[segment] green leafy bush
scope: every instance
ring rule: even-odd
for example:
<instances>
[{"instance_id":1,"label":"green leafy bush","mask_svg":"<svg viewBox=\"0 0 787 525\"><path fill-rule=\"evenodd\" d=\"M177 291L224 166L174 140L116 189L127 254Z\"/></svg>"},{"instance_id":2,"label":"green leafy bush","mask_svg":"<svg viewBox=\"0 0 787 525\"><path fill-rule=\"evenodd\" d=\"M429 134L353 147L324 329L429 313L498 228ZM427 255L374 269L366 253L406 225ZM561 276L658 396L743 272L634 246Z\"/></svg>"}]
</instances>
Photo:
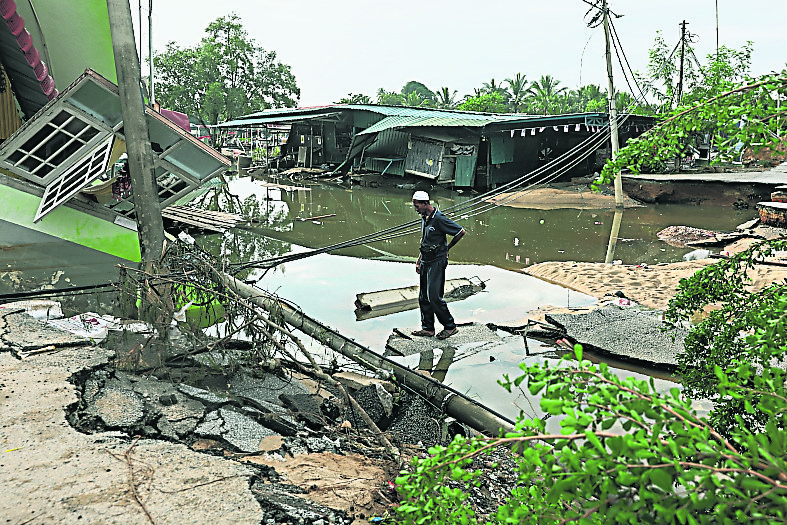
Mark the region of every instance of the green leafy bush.
<instances>
[{"instance_id":1,"label":"green leafy bush","mask_svg":"<svg viewBox=\"0 0 787 525\"><path fill-rule=\"evenodd\" d=\"M761 430L770 417L755 407L759 398L756 392L764 388L772 392L780 392L777 378L782 377L786 366L787 347L785 317L787 310L787 287L785 282L774 282L762 289L752 291L749 273L767 257L778 251L787 250L787 239L759 243L727 260L722 260L701 270L691 277L680 281L676 297L671 302L665 318L672 324L679 323L709 305L715 306L704 319L694 327L684 341L685 352L678 356L679 368L686 396L696 399L709 399L715 403L709 419L721 430L742 424L754 430ZM752 400L722 394L719 390L717 368L724 369L729 378L743 388L750 389L754 396ZM761 374L771 376L775 381L762 386Z\"/></svg>"},{"instance_id":2,"label":"green leafy bush","mask_svg":"<svg viewBox=\"0 0 787 525\"><path fill-rule=\"evenodd\" d=\"M583 358L578 346L575 359L562 360L558 365L543 364L523 365L524 374L512 380L506 377L500 384L509 390L523 386L533 395L541 395L541 410L560 421L560 433L546 433L545 419L518 419L515 432L499 438L456 439L450 446L431 449L429 458L415 458L411 471L404 472L396 479L402 502L395 515L401 524L435 524L478 523L463 491L447 488L445 480L449 478L480 484L480 472L468 468L472 458L499 446L511 446L518 462L518 485L488 522L501 524L616 523L780 523L787 520L787 471L784 431L787 403L784 391L784 374L778 367L756 375L749 363L739 362L730 370L714 367L717 395L737 401L762 415L762 428L752 429L743 423L725 430L724 435L692 410L690 401L676 387L663 394L656 391L652 380L618 379L605 364L595 365ZM751 386L743 387L737 382L738 377L749 377Z\"/></svg>"}]
</instances>

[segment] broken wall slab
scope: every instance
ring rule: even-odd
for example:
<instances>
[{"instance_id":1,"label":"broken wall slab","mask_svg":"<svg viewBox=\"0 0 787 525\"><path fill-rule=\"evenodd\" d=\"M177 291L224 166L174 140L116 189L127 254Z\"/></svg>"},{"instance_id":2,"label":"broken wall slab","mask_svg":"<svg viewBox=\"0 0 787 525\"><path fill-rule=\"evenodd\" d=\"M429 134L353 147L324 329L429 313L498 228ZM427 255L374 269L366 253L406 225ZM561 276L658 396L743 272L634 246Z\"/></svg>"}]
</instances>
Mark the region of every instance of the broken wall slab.
<instances>
[{"instance_id":1,"label":"broken wall slab","mask_svg":"<svg viewBox=\"0 0 787 525\"><path fill-rule=\"evenodd\" d=\"M677 368L677 355L684 351L683 341L689 330L681 327L665 330L667 326L661 319L661 312L641 310L635 307L624 307L613 305L606 305L581 314L546 314L546 320L564 330L567 338L590 349L633 360L661 366L671 369Z\"/></svg>"}]
</instances>

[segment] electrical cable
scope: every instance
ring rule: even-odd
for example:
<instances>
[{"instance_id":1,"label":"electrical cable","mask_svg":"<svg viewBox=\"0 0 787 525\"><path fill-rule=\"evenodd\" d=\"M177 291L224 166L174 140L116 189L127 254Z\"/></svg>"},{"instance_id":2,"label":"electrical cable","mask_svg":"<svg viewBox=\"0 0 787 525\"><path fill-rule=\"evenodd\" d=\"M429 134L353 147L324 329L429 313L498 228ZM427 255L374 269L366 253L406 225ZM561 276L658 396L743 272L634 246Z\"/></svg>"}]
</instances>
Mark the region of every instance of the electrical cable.
<instances>
[{"instance_id":1,"label":"electrical cable","mask_svg":"<svg viewBox=\"0 0 787 525\"><path fill-rule=\"evenodd\" d=\"M489 199L502 194L511 189L516 188L542 174L548 172L557 166L561 166L553 172L550 176L530 185L529 190L536 184L545 184L552 181L584 160L602 144L607 140L608 133L594 133L577 146L546 164L519 178L502 185L491 191L473 198L467 202L444 209L444 213L452 211L456 214L469 209L480 204L481 210L472 215L475 215L509 202L521 196L522 192L511 195L499 203L488 203ZM284 263L348 247L364 244L415 232L421 220L415 220L401 225L362 236L355 239L309 251L256 261L252 261L233 266L232 274L251 267L269 268ZM623 123L629 115L623 115L619 117ZM578 151L582 154L573 158ZM608 128L606 123L602 128Z\"/></svg>"},{"instance_id":2,"label":"electrical cable","mask_svg":"<svg viewBox=\"0 0 787 525\"><path fill-rule=\"evenodd\" d=\"M621 69L629 87L633 94L634 91L628 83L628 77L626 73L626 69L620 61L620 56L622 55L629 72L631 73L632 79L638 90L642 98L644 104L650 106L650 104L647 100L646 96L637 81L635 73L631 67L627 57L623 49L622 43L618 35L614 23L609 23L612 29L613 39L613 43L617 57L621 66ZM620 51L617 50L619 46Z\"/></svg>"},{"instance_id":3,"label":"electrical cable","mask_svg":"<svg viewBox=\"0 0 787 525\"><path fill-rule=\"evenodd\" d=\"M567 152L517 179L504 184L490 191L440 211L453 216L461 214L463 218L472 217L508 203L519 198L532 190L537 186L549 183L579 164L596 151L600 145L608 140L609 133L595 133ZM392 239L417 232L419 228L420 220L415 220L397 226L331 245L299 253L230 265L233 276L243 270L254 267L268 269L284 263L298 260L312 256L351 247ZM625 56L613 25L614 38L613 42L618 60L630 89L633 91L621 59L621 53L628 65L628 60ZM623 124L631 115L618 115L619 124ZM642 101L648 103L641 88L637 85ZM633 108L640 98L635 97L628 109ZM498 200L493 200L509 191L513 192ZM610 128L608 123L600 127L604 130ZM583 0L594 8L599 6ZM634 76L629 64L629 71ZM535 179L544 174L542 179Z\"/></svg>"},{"instance_id":4,"label":"electrical cable","mask_svg":"<svg viewBox=\"0 0 787 525\"><path fill-rule=\"evenodd\" d=\"M532 184L526 189L531 191L533 186L550 182L581 162L596 150L601 144L607 140L607 133L599 133L591 136L577 146L552 161L520 178L505 184L494 190L473 198L464 203L445 209L444 213L452 210L456 213L471 208L481 202L481 210L472 215L475 215L504 204L521 196L525 190L516 193L499 202L493 203L483 202L520 185L551 169L568 159L567 163L559 169L555 170L552 175ZM252 261L233 266L233 273L252 267L270 268L279 264L304 258L321 253L325 253L347 247L360 245L410 234L418 230L415 226L421 222L417 220L388 229L376 232L354 239L333 245L297 254L290 254L258 261ZM622 124L628 119L630 115L618 116ZM581 156L571 159L572 155L584 149ZM607 128L609 124L605 124L602 128Z\"/></svg>"},{"instance_id":5,"label":"electrical cable","mask_svg":"<svg viewBox=\"0 0 787 525\"><path fill-rule=\"evenodd\" d=\"M112 282L105 283L90 285L76 286L65 289L59 289L37 290L22 292L0 294L0 302L16 299L40 297L45 297L67 295L87 290L91 290L107 288L114 288L118 283Z\"/></svg>"}]
</instances>

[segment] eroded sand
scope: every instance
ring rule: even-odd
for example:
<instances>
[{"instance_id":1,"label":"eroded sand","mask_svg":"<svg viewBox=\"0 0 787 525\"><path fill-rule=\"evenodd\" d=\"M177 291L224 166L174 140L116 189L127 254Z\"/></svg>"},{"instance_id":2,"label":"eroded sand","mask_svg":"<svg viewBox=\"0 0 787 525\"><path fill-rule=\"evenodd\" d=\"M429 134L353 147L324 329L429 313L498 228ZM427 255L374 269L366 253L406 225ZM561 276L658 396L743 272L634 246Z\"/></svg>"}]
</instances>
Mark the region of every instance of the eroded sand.
<instances>
[{"instance_id":1,"label":"eroded sand","mask_svg":"<svg viewBox=\"0 0 787 525\"><path fill-rule=\"evenodd\" d=\"M574 262L546 262L533 265L522 270L526 274L602 299L605 294L613 294L617 291L623 292L627 298L650 308L665 310L671 298L675 296L680 279L690 276L707 265L717 263L718 259L702 259L643 267L632 265L617 265L602 263ZM757 290L787 278L787 267L759 265L747 272L752 279L751 290Z\"/></svg>"}]
</instances>

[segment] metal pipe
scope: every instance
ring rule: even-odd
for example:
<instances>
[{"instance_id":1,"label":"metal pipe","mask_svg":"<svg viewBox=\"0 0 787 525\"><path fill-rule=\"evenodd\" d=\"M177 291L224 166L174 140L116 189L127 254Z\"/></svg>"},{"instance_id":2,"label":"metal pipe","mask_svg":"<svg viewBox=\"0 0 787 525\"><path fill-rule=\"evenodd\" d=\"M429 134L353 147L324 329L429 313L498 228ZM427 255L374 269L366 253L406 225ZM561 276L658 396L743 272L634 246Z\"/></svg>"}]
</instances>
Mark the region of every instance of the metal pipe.
<instances>
[{"instance_id":1,"label":"metal pipe","mask_svg":"<svg viewBox=\"0 0 787 525\"><path fill-rule=\"evenodd\" d=\"M214 269L215 275L220 282L254 304L269 312L273 311L282 315L287 324L317 340L346 357L373 371L391 370L400 384L416 391L434 405L444 410L446 414L480 432L486 435L495 437L513 431L515 422L468 398L461 393L433 379L415 372L354 342L279 300L271 297L263 292L248 285L223 272Z\"/></svg>"}]
</instances>

